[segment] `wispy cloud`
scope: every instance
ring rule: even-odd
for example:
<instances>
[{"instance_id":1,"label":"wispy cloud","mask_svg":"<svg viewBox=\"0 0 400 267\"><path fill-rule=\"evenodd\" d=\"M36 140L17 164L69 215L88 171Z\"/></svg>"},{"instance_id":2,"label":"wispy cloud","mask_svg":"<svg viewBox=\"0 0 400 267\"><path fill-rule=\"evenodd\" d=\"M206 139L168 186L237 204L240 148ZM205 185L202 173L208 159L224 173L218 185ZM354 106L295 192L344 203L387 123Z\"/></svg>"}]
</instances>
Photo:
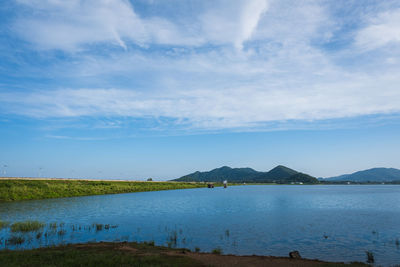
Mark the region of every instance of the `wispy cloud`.
<instances>
[{"instance_id":1,"label":"wispy cloud","mask_svg":"<svg viewBox=\"0 0 400 267\"><path fill-rule=\"evenodd\" d=\"M55 139L69 140L86 141L96 141L107 140L107 138L103 138L85 137L78 137L55 135L47 135L45 136L46 138Z\"/></svg>"},{"instance_id":2,"label":"wispy cloud","mask_svg":"<svg viewBox=\"0 0 400 267\"><path fill-rule=\"evenodd\" d=\"M56 118L90 116L102 116L144 118L168 117L186 121L190 127L202 129L246 127L256 126L265 122L292 120L317 120L385 113L400 112L400 93L398 89L398 77L387 75L377 78L354 77L350 79L334 83L321 82L313 85L299 83L297 88L284 88L280 85L271 85L267 87L256 85L232 88L217 91L213 89L201 88L189 91L173 89L158 91L151 93L117 89L65 89L17 94L0 94L3 101L3 107L10 112L26 116L32 116L40 118ZM385 85L385 91L374 89Z\"/></svg>"},{"instance_id":3,"label":"wispy cloud","mask_svg":"<svg viewBox=\"0 0 400 267\"><path fill-rule=\"evenodd\" d=\"M176 31L175 26L166 19L158 18L153 18L143 19L138 16L129 1L121 0L110 1L106 0L94 1L31 1L19 0L20 3L35 11L31 13L24 18L17 21L14 26L18 33L24 38L30 41L40 49L58 49L70 51L82 50L89 45L94 45L100 43L113 43L126 49L125 40L141 45L145 45L150 42L168 43L170 41L175 40L179 43L183 43L190 42L190 38L183 40Z\"/></svg>"},{"instance_id":4,"label":"wispy cloud","mask_svg":"<svg viewBox=\"0 0 400 267\"><path fill-rule=\"evenodd\" d=\"M357 46L364 50L369 50L376 49L388 45L399 46L400 42L400 9L390 10L391 11L382 12L372 17L368 21L369 25L358 32L355 39Z\"/></svg>"},{"instance_id":5,"label":"wispy cloud","mask_svg":"<svg viewBox=\"0 0 400 267\"><path fill-rule=\"evenodd\" d=\"M229 1L221 1L217 3L216 8L211 9L200 16L202 33L208 42L220 44L232 43L236 48L240 49L243 47L243 43L251 38L256 29L261 18L267 10L268 6L267 0L254 0L252 1L237 1L233 4Z\"/></svg>"},{"instance_id":6,"label":"wispy cloud","mask_svg":"<svg viewBox=\"0 0 400 267\"><path fill-rule=\"evenodd\" d=\"M348 19L334 13L326 3L311 1L222 0L210 2L188 1L185 9L166 12L169 2L155 1L148 3L121 0L109 1L61 1L17 0L22 11L12 25L16 35L34 46L33 50L40 50L39 58L48 57L57 61L57 65L30 63L24 75L29 76L32 70L51 81L44 84L35 83L20 91L8 90L5 84L0 91L0 113L15 114L37 118L74 118L89 117L132 118L152 121L150 128L184 128L192 130L251 129L271 126L275 122L284 122L326 120L378 114L391 114L400 112L399 42L399 8L371 9L368 17L358 14L364 21L355 27L351 27L342 21ZM365 54L373 52L374 63L366 62ZM54 56L54 51L60 52L62 56Z\"/></svg>"},{"instance_id":7,"label":"wispy cloud","mask_svg":"<svg viewBox=\"0 0 400 267\"><path fill-rule=\"evenodd\" d=\"M143 46L151 44L176 45L191 45L198 46L210 43L221 44L232 44L241 49L243 43L251 37L262 15L267 9L267 0L256 0L246 1L242 0L230 1L222 0L214 2L216 7L202 14L197 14L195 19L182 21L184 24L176 22L164 17L151 15L147 17L140 16L128 0L117 0L113 1L105 0L96 1L92 0L84 1L34 1L18 0L19 3L35 11L15 23L14 27L21 36L35 44L39 49L58 49L70 51L82 50L87 45L110 42L127 49L126 42L130 42Z\"/></svg>"}]
</instances>

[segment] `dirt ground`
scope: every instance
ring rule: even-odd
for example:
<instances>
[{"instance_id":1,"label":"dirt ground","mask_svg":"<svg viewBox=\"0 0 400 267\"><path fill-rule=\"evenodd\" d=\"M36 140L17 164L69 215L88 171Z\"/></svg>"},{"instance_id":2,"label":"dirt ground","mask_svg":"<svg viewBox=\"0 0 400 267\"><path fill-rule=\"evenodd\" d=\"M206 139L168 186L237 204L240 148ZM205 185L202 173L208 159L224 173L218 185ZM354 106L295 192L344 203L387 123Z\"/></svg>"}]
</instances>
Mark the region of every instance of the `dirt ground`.
<instances>
[{"instance_id":1,"label":"dirt ground","mask_svg":"<svg viewBox=\"0 0 400 267\"><path fill-rule=\"evenodd\" d=\"M296 267L319 266L333 267L336 266L350 266L354 267L363 266L370 266L363 263L339 263L325 262L317 260L302 259L294 259L287 257L257 256L246 256L226 255L222 255L209 253L191 252L185 249L170 249L163 247L154 247L148 248L141 246L137 247L137 245L131 243L127 243L123 245L118 245L114 243L114 249L121 250L137 255L164 255L173 256L188 257L201 263L205 266L228 267L232 266L267 267ZM81 246L107 246L111 243L98 243L96 244L85 244Z\"/></svg>"}]
</instances>

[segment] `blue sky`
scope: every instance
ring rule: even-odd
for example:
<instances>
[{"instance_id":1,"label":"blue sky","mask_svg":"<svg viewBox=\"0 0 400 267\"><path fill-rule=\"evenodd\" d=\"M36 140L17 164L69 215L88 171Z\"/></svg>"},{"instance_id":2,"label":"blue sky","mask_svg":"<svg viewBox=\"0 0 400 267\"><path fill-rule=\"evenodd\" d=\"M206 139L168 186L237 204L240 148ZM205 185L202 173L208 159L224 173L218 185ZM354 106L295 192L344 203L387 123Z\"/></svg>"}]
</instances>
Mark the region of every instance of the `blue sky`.
<instances>
[{"instance_id":1,"label":"blue sky","mask_svg":"<svg viewBox=\"0 0 400 267\"><path fill-rule=\"evenodd\" d=\"M206 170L225 165L269 170L279 163L321 178L373 167L400 167L400 74L400 1L349 1L221 0L206 1L178 0L69 0L5 0L0 5L0 157L1 171L11 176L77 177L144 179L151 176L160 179L175 178L196 170Z\"/></svg>"}]
</instances>

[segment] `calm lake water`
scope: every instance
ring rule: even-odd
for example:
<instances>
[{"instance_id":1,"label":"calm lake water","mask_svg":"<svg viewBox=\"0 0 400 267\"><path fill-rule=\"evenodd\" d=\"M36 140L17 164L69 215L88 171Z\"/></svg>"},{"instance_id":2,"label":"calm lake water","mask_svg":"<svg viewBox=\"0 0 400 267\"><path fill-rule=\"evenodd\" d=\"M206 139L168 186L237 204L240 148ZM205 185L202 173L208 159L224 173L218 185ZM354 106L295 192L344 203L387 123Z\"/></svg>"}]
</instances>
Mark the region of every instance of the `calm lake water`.
<instances>
[{"instance_id":1,"label":"calm lake water","mask_svg":"<svg viewBox=\"0 0 400 267\"><path fill-rule=\"evenodd\" d=\"M288 256L289 251L298 250L303 257L332 261L366 261L366 250L374 253L376 264L388 266L400 263L400 186L388 185L343 185L319 186L294 185L247 186L207 189L208 188L109 195L4 203L0 204L0 220L12 222L30 220L38 220L48 224L54 222L62 225L52 230L48 225L39 232L24 234L12 234L9 228L0 230L0 248L29 248L64 243L73 243L93 241L154 241L156 245L165 245L210 251L215 248L220 247L224 254ZM13 245L5 241L13 235L23 236L25 240L21 245ZM92 224L110 224L109 229L98 227Z\"/></svg>"}]
</instances>

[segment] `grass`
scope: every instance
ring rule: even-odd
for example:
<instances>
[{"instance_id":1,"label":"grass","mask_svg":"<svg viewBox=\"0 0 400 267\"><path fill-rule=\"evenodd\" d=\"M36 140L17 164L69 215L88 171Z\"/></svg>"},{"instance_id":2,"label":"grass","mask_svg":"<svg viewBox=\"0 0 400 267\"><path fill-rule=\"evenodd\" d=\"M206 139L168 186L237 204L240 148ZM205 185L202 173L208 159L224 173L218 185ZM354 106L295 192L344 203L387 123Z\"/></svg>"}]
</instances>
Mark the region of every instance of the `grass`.
<instances>
[{"instance_id":1,"label":"grass","mask_svg":"<svg viewBox=\"0 0 400 267\"><path fill-rule=\"evenodd\" d=\"M222 253L222 249L218 247L214 249L213 249L211 253L214 254L220 255Z\"/></svg>"},{"instance_id":2,"label":"grass","mask_svg":"<svg viewBox=\"0 0 400 267\"><path fill-rule=\"evenodd\" d=\"M98 267L107 266L192 266L229 266L227 261L230 257L234 257L232 262L236 262L238 266L274 266L274 263L279 263L281 267L286 262L291 266L295 266L293 259L289 259L257 256L246 256L218 255L221 251L213 255L208 253L198 253L193 257L194 253L189 250L181 248L177 249L155 246L153 242L141 243L129 242L114 243L106 242L69 245L28 250L0 250L0 266L39 266L94 266ZM362 263L353 263L349 264L322 262L313 260L309 260L310 266L303 261L301 266L333 267L338 266L356 267L369 266ZM16 239L17 242L21 241Z\"/></svg>"},{"instance_id":3,"label":"grass","mask_svg":"<svg viewBox=\"0 0 400 267\"><path fill-rule=\"evenodd\" d=\"M149 244L125 243L100 243L89 245L70 245L57 247L15 251L6 250L0 251L0 265L3 266L86 266L94 266L98 267L105 266L198 266L204 266L199 262L190 258L178 255L166 255L167 249L160 247L156 247Z\"/></svg>"},{"instance_id":4,"label":"grass","mask_svg":"<svg viewBox=\"0 0 400 267\"><path fill-rule=\"evenodd\" d=\"M37 231L43 228L45 224L37 221L26 221L24 222L17 222L11 225L11 232L32 232Z\"/></svg>"},{"instance_id":5,"label":"grass","mask_svg":"<svg viewBox=\"0 0 400 267\"><path fill-rule=\"evenodd\" d=\"M22 200L44 199L51 198L69 197L80 196L138 192L180 189L207 187L204 183L169 182L136 182L114 181L95 181L73 180L22 180L0 179L0 202L6 202Z\"/></svg>"}]
</instances>

